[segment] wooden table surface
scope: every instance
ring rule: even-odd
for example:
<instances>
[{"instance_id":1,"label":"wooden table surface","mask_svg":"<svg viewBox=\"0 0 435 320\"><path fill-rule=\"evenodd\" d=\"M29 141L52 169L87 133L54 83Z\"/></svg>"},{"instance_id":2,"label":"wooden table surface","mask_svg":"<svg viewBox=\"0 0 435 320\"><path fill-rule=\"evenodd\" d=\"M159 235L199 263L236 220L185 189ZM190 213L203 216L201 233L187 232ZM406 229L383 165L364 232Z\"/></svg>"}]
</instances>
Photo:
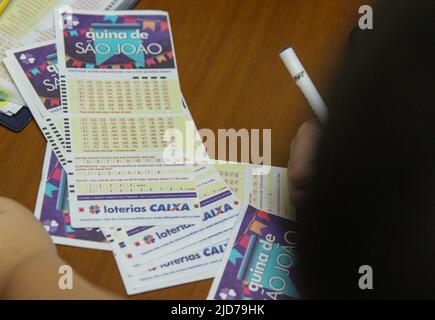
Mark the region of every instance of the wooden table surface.
<instances>
[{"instance_id":1,"label":"wooden table surface","mask_svg":"<svg viewBox=\"0 0 435 320\"><path fill-rule=\"evenodd\" d=\"M289 145L300 124L313 115L300 92L289 76L278 56L281 49L291 44L296 50L322 95L327 96L328 85L333 77L336 66L343 57L342 53L350 30L357 24L359 6L372 2L366 0L156 0L141 0L135 9L159 9L168 11L170 15L182 90L198 128L209 128L217 132L217 128L247 128L272 129L272 165L286 166L289 153ZM17 200L33 211L40 181L43 158L46 142L34 121L24 131L16 134L0 126L0 195ZM94 284L125 297L125 291L111 252L57 246L61 257L83 276ZM132 299L205 299L212 280L207 280L133 296Z\"/></svg>"}]
</instances>

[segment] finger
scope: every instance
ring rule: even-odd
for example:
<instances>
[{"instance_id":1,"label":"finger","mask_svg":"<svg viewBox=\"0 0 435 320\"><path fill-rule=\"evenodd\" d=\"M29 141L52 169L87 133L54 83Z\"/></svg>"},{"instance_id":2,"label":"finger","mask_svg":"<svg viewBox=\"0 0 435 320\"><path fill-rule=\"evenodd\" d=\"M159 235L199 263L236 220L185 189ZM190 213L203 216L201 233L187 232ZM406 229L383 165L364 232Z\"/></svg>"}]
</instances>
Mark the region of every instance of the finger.
<instances>
[{"instance_id":1,"label":"finger","mask_svg":"<svg viewBox=\"0 0 435 320\"><path fill-rule=\"evenodd\" d=\"M290 150L290 154L288 163L287 167L289 171L291 164L293 156L294 147L296 138L294 138L291 143Z\"/></svg>"},{"instance_id":2,"label":"finger","mask_svg":"<svg viewBox=\"0 0 435 320\"><path fill-rule=\"evenodd\" d=\"M306 188L314 171L315 167L316 152L320 140L321 132L321 128L319 122L315 119L310 121L306 122L301 126L293 143L289 167L289 178L291 182L295 187Z\"/></svg>"}]
</instances>

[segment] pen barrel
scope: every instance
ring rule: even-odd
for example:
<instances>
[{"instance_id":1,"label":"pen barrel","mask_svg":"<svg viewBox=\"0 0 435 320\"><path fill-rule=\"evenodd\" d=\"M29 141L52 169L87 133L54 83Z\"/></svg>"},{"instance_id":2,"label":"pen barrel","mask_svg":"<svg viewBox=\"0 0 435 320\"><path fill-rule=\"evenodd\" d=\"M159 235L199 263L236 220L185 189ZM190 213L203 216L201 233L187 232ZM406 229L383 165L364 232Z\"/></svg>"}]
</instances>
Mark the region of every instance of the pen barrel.
<instances>
[{"instance_id":1,"label":"pen barrel","mask_svg":"<svg viewBox=\"0 0 435 320\"><path fill-rule=\"evenodd\" d=\"M295 78L302 72L304 72L304 68L300 61L295 52L292 48L287 48L280 53L280 56L282 60L292 77Z\"/></svg>"},{"instance_id":2,"label":"pen barrel","mask_svg":"<svg viewBox=\"0 0 435 320\"><path fill-rule=\"evenodd\" d=\"M291 75L294 79L309 103L312 109L315 114L324 125L327 120L328 112L327 108L323 100L320 95L293 49L291 48L287 48L280 53L280 57Z\"/></svg>"},{"instance_id":3,"label":"pen barrel","mask_svg":"<svg viewBox=\"0 0 435 320\"><path fill-rule=\"evenodd\" d=\"M312 81L306 72L302 72L304 73L299 74L298 79L295 79L298 86L301 90L311 107L316 116L317 116L322 124L326 124L328 113L326 105L321 97L319 93L316 89Z\"/></svg>"}]
</instances>

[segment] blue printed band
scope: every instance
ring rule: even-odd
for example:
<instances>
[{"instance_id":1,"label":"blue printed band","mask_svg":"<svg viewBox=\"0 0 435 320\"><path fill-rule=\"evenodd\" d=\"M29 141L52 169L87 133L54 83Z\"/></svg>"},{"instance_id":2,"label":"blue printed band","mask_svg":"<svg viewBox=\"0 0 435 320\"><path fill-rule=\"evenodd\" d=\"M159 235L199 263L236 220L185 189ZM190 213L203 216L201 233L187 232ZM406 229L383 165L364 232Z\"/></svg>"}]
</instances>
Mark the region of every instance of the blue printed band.
<instances>
[{"instance_id":1,"label":"blue printed band","mask_svg":"<svg viewBox=\"0 0 435 320\"><path fill-rule=\"evenodd\" d=\"M230 190L226 190L226 191L201 201L200 204L201 207L203 207L214 202L218 201L231 195L232 195L232 192Z\"/></svg>"},{"instance_id":2,"label":"blue printed band","mask_svg":"<svg viewBox=\"0 0 435 320\"><path fill-rule=\"evenodd\" d=\"M77 197L78 201L104 200L127 200L150 199L160 199L183 198L197 198L197 192L187 192L185 193L168 193L146 194L118 194L96 195L81 195Z\"/></svg>"}]
</instances>

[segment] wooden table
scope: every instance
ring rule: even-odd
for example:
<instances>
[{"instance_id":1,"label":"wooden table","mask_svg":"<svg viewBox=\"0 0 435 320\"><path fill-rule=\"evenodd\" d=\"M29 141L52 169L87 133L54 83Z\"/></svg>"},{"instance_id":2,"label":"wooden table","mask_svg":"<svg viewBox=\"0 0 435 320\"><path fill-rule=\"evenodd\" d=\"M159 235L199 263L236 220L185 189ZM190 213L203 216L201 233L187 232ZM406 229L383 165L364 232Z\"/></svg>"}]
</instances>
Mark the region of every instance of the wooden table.
<instances>
[{"instance_id":1,"label":"wooden table","mask_svg":"<svg viewBox=\"0 0 435 320\"><path fill-rule=\"evenodd\" d=\"M294 46L321 93L326 96L336 65L340 62L349 31L357 24L359 6L372 2L365 0L145 0L141 0L136 9L162 9L170 13L182 89L198 128L209 128L217 132L217 128L272 128L272 163L277 166L286 166L291 140L301 123L313 115L300 92L289 76L278 56L279 51L290 44ZM22 133L14 133L0 126L0 195L13 198L33 210L39 185L44 152L46 143L36 124L32 122ZM120 276L111 253L100 251L58 246L59 253L73 268L91 282L122 296L126 296ZM205 299L212 280L207 280L133 296L132 299Z\"/></svg>"}]
</instances>

